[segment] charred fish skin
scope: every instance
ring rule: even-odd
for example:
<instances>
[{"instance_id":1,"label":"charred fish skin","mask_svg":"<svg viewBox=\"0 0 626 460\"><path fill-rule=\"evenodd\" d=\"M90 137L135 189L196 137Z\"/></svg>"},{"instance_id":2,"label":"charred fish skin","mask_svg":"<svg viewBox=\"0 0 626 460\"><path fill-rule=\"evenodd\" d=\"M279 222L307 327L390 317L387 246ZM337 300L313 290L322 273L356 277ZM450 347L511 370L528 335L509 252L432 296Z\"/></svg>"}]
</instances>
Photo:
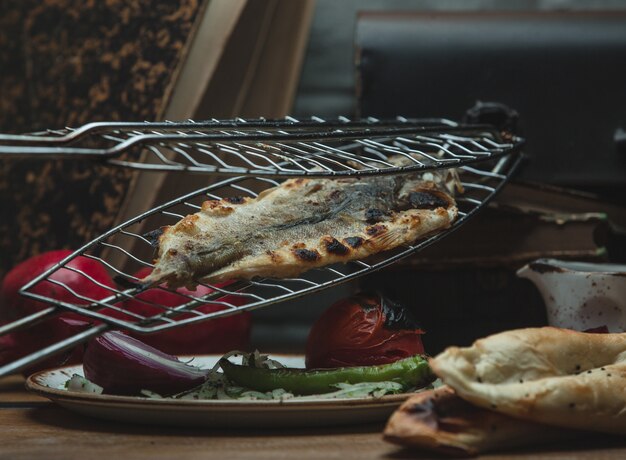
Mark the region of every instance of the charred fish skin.
<instances>
[{"instance_id":1,"label":"charred fish skin","mask_svg":"<svg viewBox=\"0 0 626 460\"><path fill-rule=\"evenodd\" d=\"M142 281L155 283L166 281L170 287L195 286L198 281L213 282L236 278L250 279L259 276L284 277L294 276L313 268L335 263L358 259L414 241L423 236L448 227L457 216L457 209L453 198L440 183L432 180L425 181L416 173L391 176L379 176L357 179L291 179L263 192L256 198L209 200L203 203L201 211L187 216L176 224L165 229L159 239L158 256L153 273Z\"/></svg>"}]
</instances>

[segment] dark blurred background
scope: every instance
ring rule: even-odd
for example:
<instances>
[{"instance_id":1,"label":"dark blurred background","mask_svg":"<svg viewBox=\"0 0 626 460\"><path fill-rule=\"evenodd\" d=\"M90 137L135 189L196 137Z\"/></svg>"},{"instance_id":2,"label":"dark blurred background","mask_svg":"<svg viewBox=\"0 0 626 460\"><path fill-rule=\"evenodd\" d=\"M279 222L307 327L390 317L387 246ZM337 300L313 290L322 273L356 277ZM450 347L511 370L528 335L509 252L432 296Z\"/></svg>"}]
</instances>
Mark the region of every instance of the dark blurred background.
<instances>
[{"instance_id":1,"label":"dark blurred background","mask_svg":"<svg viewBox=\"0 0 626 460\"><path fill-rule=\"evenodd\" d=\"M304 117L313 113L325 117L357 113L362 116L440 116L459 120L478 100L503 102L519 111L519 129L539 158L524 166L523 178L601 194L602 201L623 204L626 199L626 155L621 155L613 144L615 131L626 124L626 88L618 82L626 77L626 43L624 1L430 1L321 1L317 2L293 113ZM430 333L425 336L427 351L435 352L450 343L465 344L482 335L509 328L546 324L543 302L533 285L515 277L515 269L524 263L520 259L501 265L479 266L475 263L435 270L418 262L407 267L396 266L352 286L342 287L293 305L281 305L258 312L257 340L300 344L311 322L330 301L362 286L381 288L413 308ZM572 12L578 18L536 27L542 15L557 16ZM494 21L487 26L482 19L500 15L527 18L523 21ZM594 19L593 11L612 11ZM286 324L279 334L275 333L276 324ZM616 211L609 213L618 220L622 211ZM521 223L510 220L510 231ZM440 256L431 250L430 262ZM602 32L608 22L613 32ZM583 245L572 241L572 246L582 250ZM545 245L546 254L557 249ZM520 252L525 237L519 236ZM484 231L477 222L476 232ZM605 38L612 43L601 46ZM612 17L622 18L611 24ZM586 257L581 253L569 257Z\"/></svg>"},{"instance_id":2,"label":"dark blurred background","mask_svg":"<svg viewBox=\"0 0 626 460\"><path fill-rule=\"evenodd\" d=\"M599 198L585 195L584 206L570 196L566 210L579 222L584 212L608 212L606 208L626 201L626 153L615 142L626 125L626 71L626 1L612 0L421 0L321 0L305 2L273 0L208 2L199 0L87 3L69 0L34 1L7 0L0 3L0 131L16 133L78 125L95 120L145 120L247 116L414 116L445 116L459 121L479 101L504 103L519 112L518 130L528 137L529 156L538 158L527 165L519 178L599 194ZM127 218L127 201L137 179L129 171L79 162L0 161L0 276L13 265L33 254L63 247L76 248ZM482 334L510 327L545 323L542 301L532 286L515 278L514 271L524 260L519 257L505 266L430 267L429 263L440 256L435 250L422 261L398 266L365 282L391 291L424 318L433 335L432 351L447 343L465 343ZM254 312L253 343L261 349L301 350L313 320L335 300L359 289L359 282ZM185 74L184 59L193 54L195 32L205 40L200 23L209 13L223 15L207 31L238 17L213 79L204 82L202 97L190 105L180 89L201 81ZM200 183L177 179L176 195L193 190ZM269 30L283 30L290 40L266 39ZM573 257L595 254L595 241L583 252L562 252ZM621 226L623 215L611 207L612 228ZM149 208L153 203L134 200L134 206ZM597 260L608 260L607 252L597 251ZM481 234L480 224L468 233ZM208 51L203 61L212 62ZM558 213L556 206L545 212Z\"/></svg>"}]
</instances>

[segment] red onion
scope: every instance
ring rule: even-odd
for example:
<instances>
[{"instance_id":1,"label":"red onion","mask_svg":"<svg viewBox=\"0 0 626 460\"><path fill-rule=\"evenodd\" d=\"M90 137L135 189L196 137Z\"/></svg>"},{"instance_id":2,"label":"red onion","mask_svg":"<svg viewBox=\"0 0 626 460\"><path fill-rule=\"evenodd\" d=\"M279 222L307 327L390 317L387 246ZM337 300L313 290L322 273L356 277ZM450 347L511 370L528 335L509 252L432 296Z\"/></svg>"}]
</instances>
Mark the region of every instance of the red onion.
<instances>
[{"instance_id":1,"label":"red onion","mask_svg":"<svg viewBox=\"0 0 626 460\"><path fill-rule=\"evenodd\" d=\"M90 341L85 352L83 365L85 377L92 382L104 388L104 392L110 394L138 394L142 390L148 390L163 395L170 395L190 389L200 384L205 380L207 372L196 367L182 362L175 357L162 352L136 339L119 332L113 331L104 334Z\"/></svg>"}]
</instances>

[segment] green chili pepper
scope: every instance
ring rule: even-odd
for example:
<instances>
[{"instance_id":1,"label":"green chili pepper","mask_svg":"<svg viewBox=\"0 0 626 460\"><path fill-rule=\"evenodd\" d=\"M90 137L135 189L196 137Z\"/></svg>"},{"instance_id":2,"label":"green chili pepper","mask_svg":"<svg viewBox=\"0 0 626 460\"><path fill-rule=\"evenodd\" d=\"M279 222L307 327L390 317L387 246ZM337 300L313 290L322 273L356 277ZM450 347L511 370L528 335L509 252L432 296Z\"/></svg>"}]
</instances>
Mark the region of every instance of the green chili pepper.
<instances>
[{"instance_id":1,"label":"green chili pepper","mask_svg":"<svg viewBox=\"0 0 626 460\"><path fill-rule=\"evenodd\" d=\"M348 367L332 369L307 370L290 368L270 369L234 364L226 359L220 360L220 365L226 376L232 383L257 391L265 392L280 388L297 395L320 394L336 390L336 384L341 383L354 384L364 382L373 382L392 381L400 383L407 388L423 386L432 381L434 376L425 358L420 354L388 364L372 366Z\"/></svg>"}]
</instances>

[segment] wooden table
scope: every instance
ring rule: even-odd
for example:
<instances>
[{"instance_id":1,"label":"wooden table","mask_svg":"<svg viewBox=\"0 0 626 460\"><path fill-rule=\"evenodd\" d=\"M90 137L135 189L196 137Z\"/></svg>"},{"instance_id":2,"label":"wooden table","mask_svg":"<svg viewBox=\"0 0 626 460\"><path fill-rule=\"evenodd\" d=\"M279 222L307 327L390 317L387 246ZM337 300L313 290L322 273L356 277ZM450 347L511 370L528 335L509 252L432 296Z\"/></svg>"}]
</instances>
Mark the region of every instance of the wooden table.
<instances>
[{"instance_id":1,"label":"wooden table","mask_svg":"<svg viewBox=\"0 0 626 460\"><path fill-rule=\"evenodd\" d=\"M23 379L15 377L0 380L0 459L36 459L41 460L70 459L93 460L150 459L226 459L230 460L249 459L339 459L344 460L432 458L429 454L404 450L382 441L381 436L382 425L319 429L267 430L230 430L159 428L101 421L74 414L23 390ZM570 446L558 446L514 453L486 455L480 458L499 459L626 459L626 440L600 436L591 440L573 440Z\"/></svg>"}]
</instances>

